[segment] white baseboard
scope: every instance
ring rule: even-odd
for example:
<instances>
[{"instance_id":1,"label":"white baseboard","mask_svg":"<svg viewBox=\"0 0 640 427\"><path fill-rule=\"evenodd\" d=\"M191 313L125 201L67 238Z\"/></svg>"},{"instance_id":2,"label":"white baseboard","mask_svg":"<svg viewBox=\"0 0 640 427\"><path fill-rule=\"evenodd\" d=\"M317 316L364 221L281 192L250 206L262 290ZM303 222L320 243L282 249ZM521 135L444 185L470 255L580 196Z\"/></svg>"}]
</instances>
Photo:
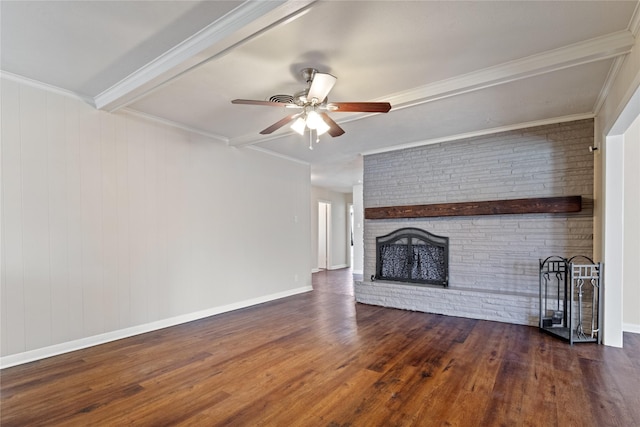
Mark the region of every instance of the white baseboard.
<instances>
[{"instance_id":1,"label":"white baseboard","mask_svg":"<svg viewBox=\"0 0 640 427\"><path fill-rule=\"evenodd\" d=\"M0 357L0 369L6 368L58 355L105 343L181 324L215 315L240 309L313 290L311 286L306 286L268 295L208 309L156 321L71 341L15 354Z\"/></svg>"},{"instance_id":2,"label":"white baseboard","mask_svg":"<svg viewBox=\"0 0 640 427\"><path fill-rule=\"evenodd\" d=\"M326 270L334 270L341 269L349 267L348 264L338 264L340 265L336 265L328 267ZM312 268L311 272L313 273L317 273L325 269L317 268Z\"/></svg>"},{"instance_id":3,"label":"white baseboard","mask_svg":"<svg viewBox=\"0 0 640 427\"><path fill-rule=\"evenodd\" d=\"M622 326L623 332L629 332L633 333L640 334L640 324L623 323L623 328Z\"/></svg>"}]
</instances>

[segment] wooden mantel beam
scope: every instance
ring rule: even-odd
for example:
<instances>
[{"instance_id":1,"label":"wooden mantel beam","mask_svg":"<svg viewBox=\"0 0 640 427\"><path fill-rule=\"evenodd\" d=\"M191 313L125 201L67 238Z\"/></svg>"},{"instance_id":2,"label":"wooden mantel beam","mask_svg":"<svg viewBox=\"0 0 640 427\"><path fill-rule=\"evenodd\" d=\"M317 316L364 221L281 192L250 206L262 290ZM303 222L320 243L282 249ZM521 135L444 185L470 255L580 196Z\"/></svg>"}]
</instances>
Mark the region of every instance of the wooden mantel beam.
<instances>
[{"instance_id":1,"label":"wooden mantel beam","mask_svg":"<svg viewBox=\"0 0 640 427\"><path fill-rule=\"evenodd\" d=\"M445 203L422 205L396 206L369 208L365 208L365 219L390 219L459 216L492 215L543 213L569 213L580 212L582 208L582 201L581 196L566 196L564 197L534 198L487 201L451 203Z\"/></svg>"}]
</instances>

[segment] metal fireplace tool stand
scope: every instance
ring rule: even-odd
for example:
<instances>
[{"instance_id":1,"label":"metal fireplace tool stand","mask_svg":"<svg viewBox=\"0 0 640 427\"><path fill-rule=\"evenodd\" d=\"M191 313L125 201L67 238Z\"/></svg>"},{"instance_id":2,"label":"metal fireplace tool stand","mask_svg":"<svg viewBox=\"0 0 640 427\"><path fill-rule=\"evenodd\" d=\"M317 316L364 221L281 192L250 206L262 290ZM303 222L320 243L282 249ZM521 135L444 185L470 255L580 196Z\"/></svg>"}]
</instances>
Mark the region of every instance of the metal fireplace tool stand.
<instances>
[{"instance_id":1,"label":"metal fireplace tool stand","mask_svg":"<svg viewBox=\"0 0 640 427\"><path fill-rule=\"evenodd\" d=\"M575 256L567 259L559 256L551 256L543 260L539 260L539 305L540 309L539 326L540 330L568 342L572 345L576 343L593 342L601 343L602 320L601 305L603 287L602 278L602 264L593 262L590 258L583 256Z\"/></svg>"}]
</instances>

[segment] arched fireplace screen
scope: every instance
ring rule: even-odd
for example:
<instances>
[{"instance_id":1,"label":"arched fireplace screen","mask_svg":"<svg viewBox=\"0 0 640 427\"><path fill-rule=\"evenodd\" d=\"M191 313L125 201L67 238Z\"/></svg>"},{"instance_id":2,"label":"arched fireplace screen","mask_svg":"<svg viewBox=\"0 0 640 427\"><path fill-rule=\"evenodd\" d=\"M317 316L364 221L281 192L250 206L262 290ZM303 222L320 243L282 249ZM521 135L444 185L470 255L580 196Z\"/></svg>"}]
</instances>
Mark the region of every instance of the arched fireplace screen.
<instances>
[{"instance_id":1,"label":"arched fireplace screen","mask_svg":"<svg viewBox=\"0 0 640 427\"><path fill-rule=\"evenodd\" d=\"M385 280L407 282L419 284L430 284L448 287L448 251L449 241L448 237L438 236L417 228L403 228L381 237L376 237L376 280Z\"/></svg>"}]
</instances>

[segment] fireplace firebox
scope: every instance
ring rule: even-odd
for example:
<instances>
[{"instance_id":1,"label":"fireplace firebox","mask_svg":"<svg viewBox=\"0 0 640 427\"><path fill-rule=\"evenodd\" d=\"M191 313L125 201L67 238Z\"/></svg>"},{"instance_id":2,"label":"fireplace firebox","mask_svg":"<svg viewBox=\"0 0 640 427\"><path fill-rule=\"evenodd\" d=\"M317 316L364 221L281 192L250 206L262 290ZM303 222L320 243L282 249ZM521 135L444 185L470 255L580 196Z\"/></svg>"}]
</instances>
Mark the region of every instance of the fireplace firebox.
<instances>
[{"instance_id":1,"label":"fireplace firebox","mask_svg":"<svg viewBox=\"0 0 640 427\"><path fill-rule=\"evenodd\" d=\"M435 235L424 230L416 228L402 228L384 236L376 237L376 274L373 280L383 280L444 286L448 287L448 266L449 238Z\"/></svg>"}]
</instances>

